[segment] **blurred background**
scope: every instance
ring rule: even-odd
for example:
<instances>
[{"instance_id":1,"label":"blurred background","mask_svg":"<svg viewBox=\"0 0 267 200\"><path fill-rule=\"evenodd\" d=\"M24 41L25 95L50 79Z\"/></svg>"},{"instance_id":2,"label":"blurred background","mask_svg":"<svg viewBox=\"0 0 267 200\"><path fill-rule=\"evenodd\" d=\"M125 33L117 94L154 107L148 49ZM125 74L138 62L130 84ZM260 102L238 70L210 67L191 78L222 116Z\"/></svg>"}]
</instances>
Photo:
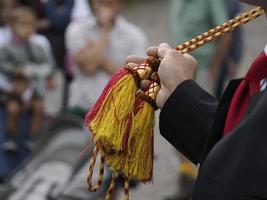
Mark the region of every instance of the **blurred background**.
<instances>
[{"instance_id":1,"label":"blurred background","mask_svg":"<svg viewBox=\"0 0 267 200\"><path fill-rule=\"evenodd\" d=\"M126 57L131 54L144 55L147 47L165 42L169 43L174 47L202 33L251 8L234 0L167 0L4 0L0 0L0 161L0 200L78 200L103 199L110 180L110 174L106 173L103 187L98 193L88 193L86 180L88 163L93 147L90 134L83 122L85 115L94 104L112 74L124 65ZM255 57L262 51L266 43L267 25L265 16L259 18L217 41L193 52L199 63L197 82L204 88L219 99L228 80L243 76ZM184 158L166 141L159 135L158 124L155 128L155 153L153 182L147 184L131 183L130 195L131 199L176 200L185 200L190 198L197 173L197 168ZM123 199L123 189L120 183L112 199Z\"/></svg>"}]
</instances>

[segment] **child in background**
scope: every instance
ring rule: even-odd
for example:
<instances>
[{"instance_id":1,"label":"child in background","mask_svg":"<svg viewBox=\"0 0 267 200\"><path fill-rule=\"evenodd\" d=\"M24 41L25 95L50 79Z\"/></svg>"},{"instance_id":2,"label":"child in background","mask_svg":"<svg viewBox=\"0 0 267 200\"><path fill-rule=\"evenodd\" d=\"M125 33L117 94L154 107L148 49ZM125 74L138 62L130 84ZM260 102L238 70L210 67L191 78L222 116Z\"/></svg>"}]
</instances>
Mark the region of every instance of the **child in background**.
<instances>
[{"instance_id":1,"label":"child in background","mask_svg":"<svg viewBox=\"0 0 267 200\"><path fill-rule=\"evenodd\" d=\"M0 33L0 48L12 40L13 36L12 37L12 32L10 26L11 20L11 16L13 9L20 6L20 1L16 0L0 0L0 16L1 20ZM55 64L54 57L52 54L52 50L50 44L48 40L45 36L35 33L30 37L31 42L37 43L41 46L42 46L45 51L45 52L49 58L50 64L54 66Z\"/></svg>"},{"instance_id":2,"label":"child in background","mask_svg":"<svg viewBox=\"0 0 267 200\"><path fill-rule=\"evenodd\" d=\"M69 110L73 113L84 117L85 113L94 105L112 74L121 67L123 66L126 57L133 54L144 55L147 44L147 39L143 31L125 19L121 14L122 10L123 2L122 0L91 0L89 1L92 11L92 15L87 20L79 22L74 22L67 28L66 38L67 48L70 55L75 64L77 70L70 88Z\"/></svg>"},{"instance_id":3,"label":"child in background","mask_svg":"<svg viewBox=\"0 0 267 200\"><path fill-rule=\"evenodd\" d=\"M31 141L26 144L31 150L34 143L30 142L36 138L40 130L43 110L43 103L42 98L45 92L46 84L50 85L53 80L52 76L53 67L50 63L46 53L42 47L30 40L31 36L35 34L36 22L36 17L32 9L27 7L21 7L19 8L15 8L12 12L10 25L13 37L11 41L2 47L0 51L0 88L2 96L6 96L5 106L6 104L6 140L3 146L4 150L11 151L15 151L19 148L16 143L16 139L18 135L18 122L21 112L30 111L32 115L32 119L31 123L30 132Z\"/></svg>"},{"instance_id":4,"label":"child in background","mask_svg":"<svg viewBox=\"0 0 267 200\"><path fill-rule=\"evenodd\" d=\"M10 13L12 12L13 8L17 6L17 1L15 0L0 0L0 19L1 23L0 32L0 47L2 47L5 43L6 45L6 41L9 41L11 37L11 32L9 27L8 24L10 20Z\"/></svg>"}]
</instances>

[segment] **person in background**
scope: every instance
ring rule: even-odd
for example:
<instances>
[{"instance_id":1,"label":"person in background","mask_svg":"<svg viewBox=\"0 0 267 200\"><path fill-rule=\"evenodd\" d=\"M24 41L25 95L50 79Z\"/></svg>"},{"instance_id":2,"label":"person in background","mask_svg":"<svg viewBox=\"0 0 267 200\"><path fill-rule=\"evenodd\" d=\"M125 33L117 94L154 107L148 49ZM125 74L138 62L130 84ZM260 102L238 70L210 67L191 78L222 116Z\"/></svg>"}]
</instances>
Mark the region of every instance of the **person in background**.
<instances>
[{"instance_id":1,"label":"person in background","mask_svg":"<svg viewBox=\"0 0 267 200\"><path fill-rule=\"evenodd\" d=\"M173 47L183 43L212 28L227 21L228 17L227 9L225 0L206 0L202 1L196 0L170 0L170 21L171 43ZM228 35L217 42L211 43L192 52L192 54L198 61L198 72L196 82L209 92L213 92L214 83L218 66L221 66L228 51L232 40L232 35ZM198 168L181 155L180 158L181 162L179 166L179 181L178 181L180 188L179 192L173 197L166 198L166 200L184 200L189 198L193 190Z\"/></svg>"},{"instance_id":2,"label":"person in background","mask_svg":"<svg viewBox=\"0 0 267 200\"><path fill-rule=\"evenodd\" d=\"M9 27L8 25L10 21L10 14L14 8L17 4L17 1L15 0L0 0L0 19L1 23L0 32L0 47L4 45L7 42L5 41L10 41L11 36L11 32Z\"/></svg>"},{"instance_id":3,"label":"person in background","mask_svg":"<svg viewBox=\"0 0 267 200\"><path fill-rule=\"evenodd\" d=\"M11 14L13 9L19 6L20 6L20 2L17 0L0 0L0 16L2 24L1 23L0 32L0 47L4 46L6 44L11 41L13 37L12 32L10 28ZM35 33L30 37L31 42L38 43L38 44L43 47L51 65L54 66L55 64L54 58L53 56L51 47L47 38L39 34Z\"/></svg>"},{"instance_id":4,"label":"person in background","mask_svg":"<svg viewBox=\"0 0 267 200\"><path fill-rule=\"evenodd\" d=\"M220 98L223 92L224 87L228 79L229 80L235 78L238 72L239 65L242 59L243 49L243 33L242 28L240 28L231 33L232 35L232 39L230 47L228 52L221 66L218 66L217 72L217 76L215 84L215 90L214 94L217 99L221 99ZM241 7L240 3L236 0L227 0L227 7L229 18L233 18L239 14L241 10Z\"/></svg>"},{"instance_id":5,"label":"person in background","mask_svg":"<svg viewBox=\"0 0 267 200\"><path fill-rule=\"evenodd\" d=\"M86 20L90 15L91 17L91 10L89 5L88 0L76 0L74 4L74 8L73 8L71 17L71 21L79 21Z\"/></svg>"},{"instance_id":6,"label":"person in background","mask_svg":"<svg viewBox=\"0 0 267 200\"><path fill-rule=\"evenodd\" d=\"M41 2L40 6L35 9L41 7L42 15L38 23L38 27L39 33L47 37L52 47L54 57L55 57L57 67L61 68L65 72L65 56L66 52L65 43L64 37L65 31L71 20L71 16L74 5L74 0L40 0Z\"/></svg>"},{"instance_id":7,"label":"person in background","mask_svg":"<svg viewBox=\"0 0 267 200\"><path fill-rule=\"evenodd\" d=\"M72 13L74 6L74 0L18 0L23 5L29 6L34 9L38 16L38 20L37 29L39 33L47 37L52 47L54 57L55 57L57 67L58 67L64 70L65 66L65 53L66 53L64 37L65 31L67 27L71 21Z\"/></svg>"},{"instance_id":8,"label":"person in background","mask_svg":"<svg viewBox=\"0 0 267 200\"><path fill-rule=\"evenodd\" d=\"M69 111L70 112L84 118L85 115L95 103L109 80L114 73L125 64L125 58L129 55L134 54L141 55L145 55L145 50L147 46L147 38L143 31L125 19L121 14L123 4L123 0L89 0L89 2L93 16L89 16L87 20L79 22L74 22L68 27L66 35L66 41L71 63L74 67L74 79L70 86ZM116 199L116 190L113 199ZM135 184L131 182L130 185L132 186ZM105 183L110 183L107 179ZM83 190L88 190L85 186Z\"/></svg>"},{"instance_id":9,"label":"person in background","mask_svg":"<svg viewBox=\"0 0 267 200\"><path fill-rule=\"evenodd\" d=\"M144 55L147 44L147 39L144 33L134 25L126 20L121 14L122 8L122 0L90 0L89 3L94 17L89 17L88 20L81 22L74 22L68 27L66 35L67 48L76 68L75 76L70 88L69 108L72 112L77 113L84 118L85 113L94 105L112 74L120 68L124 63L125 58L129 55L133 54Z\"/></svg>"},{"instance_id":10,"label":"person in background","mask_svg":"<svg viewBox=\"0 0 267 200\"><path fill-rule=\"evenodd\" d=\"M32 116L30 131L30 136L31 140L28 141L26 145L31 150L33 146L32 141L36 139L40 130L43 110L43 103L42 98L44 94L46 87L51 85L53 69L47 56L44 50L41 46L30 39L35 33L37 24L37 19L33 10L28 7L19 7L12 10L10 25L12 33L12 40L3 46L0 51L0 75L1 85L0 83L1 96L6 98L5 104L6 108L6 140L3 146L4 150L9 151L15 151L19 148L16 143L16 139L18 135L18 122L21 112L30 111Z\"/></svg>"}]
</instances>

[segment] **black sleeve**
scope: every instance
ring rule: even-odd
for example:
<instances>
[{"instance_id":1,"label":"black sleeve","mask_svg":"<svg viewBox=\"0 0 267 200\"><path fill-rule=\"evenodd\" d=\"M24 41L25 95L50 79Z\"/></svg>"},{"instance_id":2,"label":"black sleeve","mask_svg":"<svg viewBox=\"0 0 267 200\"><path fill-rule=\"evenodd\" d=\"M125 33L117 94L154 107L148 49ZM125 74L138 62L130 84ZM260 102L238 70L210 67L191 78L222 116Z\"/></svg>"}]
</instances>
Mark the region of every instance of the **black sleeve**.
<instances>
[{"instance_id":1,"label":"black sleeve","mask_svg":"<svg viewBox=\"0 0 267 200\"><path fill-rule=\"evenodd\" d=\"M160 114L160 131L163 137L169 141L172 145L194 163L197 164L199 163L204 152L205 147L209 133L211 129L217 106L217 101L209 94L205 91L192 80L187 80L178 86L170 97L169 97Z\"/></svg>"}]
</instances>

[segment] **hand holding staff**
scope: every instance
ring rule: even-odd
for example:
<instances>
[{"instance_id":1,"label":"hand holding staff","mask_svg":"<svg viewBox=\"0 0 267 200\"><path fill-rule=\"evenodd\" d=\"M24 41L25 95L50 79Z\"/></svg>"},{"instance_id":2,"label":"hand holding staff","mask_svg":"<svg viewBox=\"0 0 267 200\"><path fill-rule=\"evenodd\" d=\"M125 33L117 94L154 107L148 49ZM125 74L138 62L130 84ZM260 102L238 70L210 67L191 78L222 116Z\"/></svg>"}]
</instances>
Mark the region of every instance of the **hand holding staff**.
<instances>
[{"instance_id":1,"label":"hand holding staff","mask_svg":"<svg viewBox=\"0 0 267 200\"><path fill-rule=\"evenodd\" d=\"M142 60L141 58L129 59L127 61L143 61L135 65L129 63L126 67L116 73L109 82L103 92L96 104L86 117L86 123L93 134L93 138L96 145L93 157L90 163L88 180L89 190L94 191L98 190L101 184L104 171L104 163L107 162L113 175L111 184L105 200L109 200L119 174L125 178L125 200L129 200L129 180L133 179L145 182L151 181L153 169L153 141L154 111L158 106L162 107L176 86L188 79L194 79L196 68L196 61L190 56L187 53L216 39L244 24L263 14L264 10L259 7L216 27L177 47L173 50L167 44L162 44L157 48L150 49L148 53L152 56ZM97 157L97 153L101 153L101 166L99 178L97 185L93 187L92 180L93 168ZM140 88L144 80L152 81L145 91L140 92ZM157 71L162 78L161 82L157 73ZM169 56L168 62L174 63L165 63ZM171 67L169 70L161 69ZM157 105L155 101L158 94ZM182 64L186 62L186 67ZM181 58L178 61L177 56Z\"/></svg>"}]
</instances>

